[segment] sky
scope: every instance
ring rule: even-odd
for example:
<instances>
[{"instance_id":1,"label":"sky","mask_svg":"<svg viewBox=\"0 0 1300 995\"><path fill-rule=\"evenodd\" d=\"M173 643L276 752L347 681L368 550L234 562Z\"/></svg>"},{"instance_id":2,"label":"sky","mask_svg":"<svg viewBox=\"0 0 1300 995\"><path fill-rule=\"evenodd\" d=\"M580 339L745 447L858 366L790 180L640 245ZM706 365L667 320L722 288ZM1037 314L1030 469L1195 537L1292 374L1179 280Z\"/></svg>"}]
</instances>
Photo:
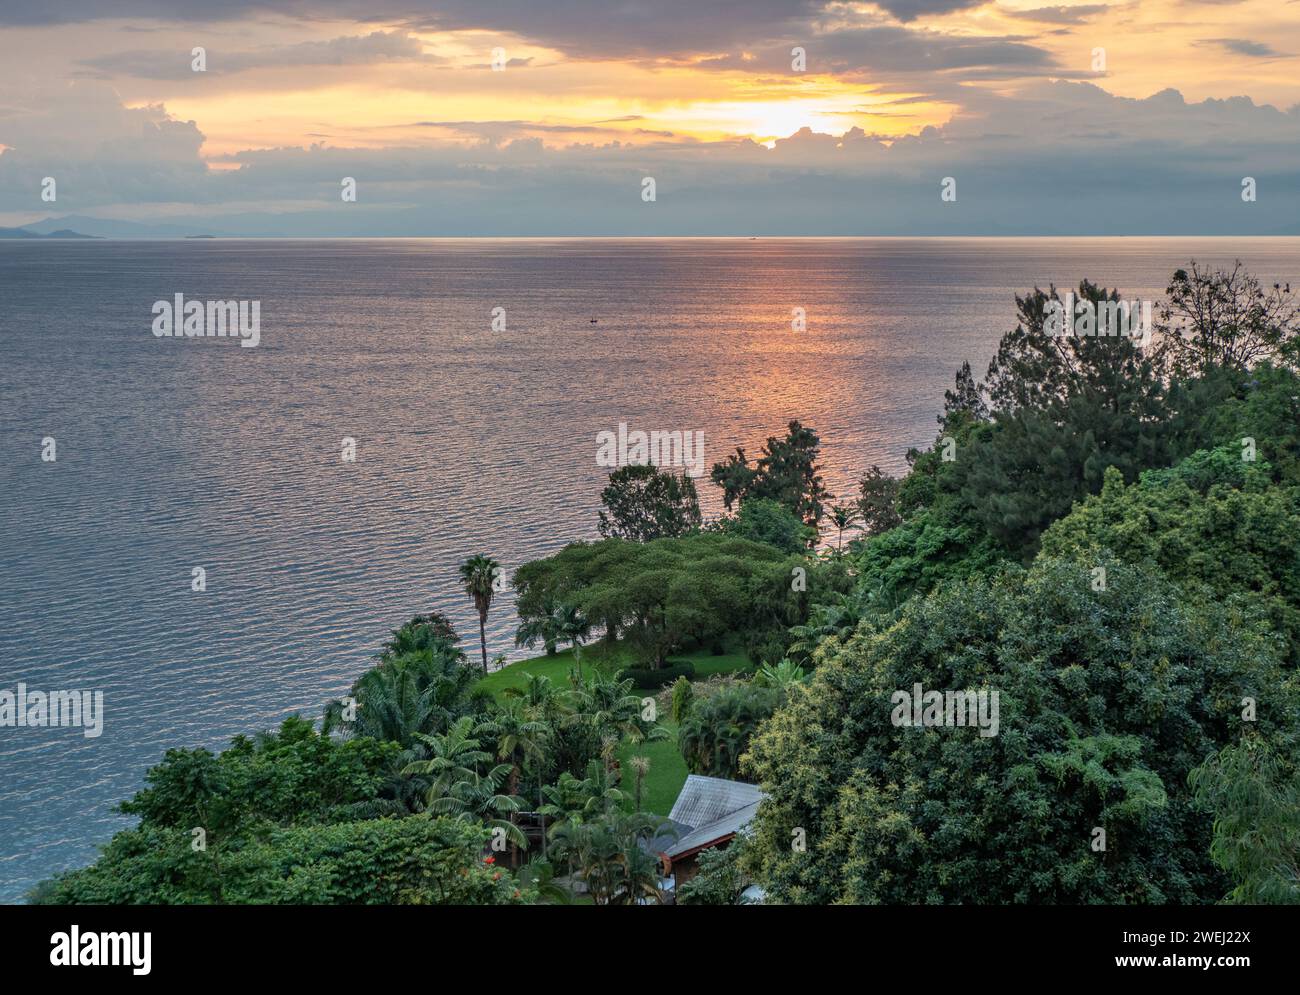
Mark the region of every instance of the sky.
<instances>
[{"instance_id":1,"label":"sky","mask_svg":"<svg viewBox=\"0 0 1300 995\"><path fill-rule=\"evenodd\" d=\"M564 236L583 235L1300 234L1300 0L1141 0L1043 5L1041 0L882 0L870 4L809 0L318 0L62 0L56 4L0 0L0 225L13 227L67 214L256 235ZM344 199L345 177L354 181L355 199Z\"/></svg>"}]
</instances>

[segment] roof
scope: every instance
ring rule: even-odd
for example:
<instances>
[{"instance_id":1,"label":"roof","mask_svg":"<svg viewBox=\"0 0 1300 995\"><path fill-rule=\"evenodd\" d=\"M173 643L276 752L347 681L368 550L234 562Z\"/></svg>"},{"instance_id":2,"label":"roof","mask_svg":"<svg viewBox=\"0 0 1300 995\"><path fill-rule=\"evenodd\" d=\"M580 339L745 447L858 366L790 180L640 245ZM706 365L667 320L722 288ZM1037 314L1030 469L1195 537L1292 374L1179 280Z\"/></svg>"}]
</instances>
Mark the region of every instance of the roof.
<instances>
[{"instance_id":1,"label":"roof","mask_svg":"<svg viewBox=\"0 0 1300 995\"><path fill-rule=\"evenodd\" d=\"M670 821L683 828L682 835L664 851L670 858L679 857L735 835L751 821L765 795L757 786L747 783L696 775L689 775L669 815Z\"/></svg>"},{"instance_id":2,"label":"roof","mask_svg":"<svg viewBox=\"0 0 1300 995\"><path fill-rule=\"evenodd\" d=\"M669 818L660 825L653 836L646 840L646 849L653 854L665 853L681 839L685 837L692 831L692 826L675 823Z\"/></svg>"}]
</instances>

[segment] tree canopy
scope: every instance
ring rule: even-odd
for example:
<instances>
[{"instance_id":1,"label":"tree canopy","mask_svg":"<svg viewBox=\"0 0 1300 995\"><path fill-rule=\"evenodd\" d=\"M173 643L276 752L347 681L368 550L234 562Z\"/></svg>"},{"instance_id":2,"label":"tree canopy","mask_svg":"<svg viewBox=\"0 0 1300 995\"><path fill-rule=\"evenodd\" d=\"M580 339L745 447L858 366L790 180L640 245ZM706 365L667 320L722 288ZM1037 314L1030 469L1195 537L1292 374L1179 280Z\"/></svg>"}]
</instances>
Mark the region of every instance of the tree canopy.
<instances>
[{"instance_id":1,"label":"tree canopy","mask_svg":"<svg viewBox=\"0 0 1300 995\"><path fill-rule=\"evenodd\" d=\"M1090 571L1073 563L1044 558L1026 573L1014 567L994 579L970 578L909 601L889 628L862 627L843 646L824 655L807 690L798 689L756 735L746 761L770 797L759 810L749 868L780 901L803 903L1189 903L1217 901L1227 882L1209 857L1210 825L1188 789L1189 772L1242 733L1242 698L1264 700L1256 725L1261 735L1292 748L1298 704L1264 620L1238 597L1189 603L1178 588L1152 569L1113 564L1104 592L1092 590ZM891 723L891 694L918 684L937 690L985 689L1000 692L1000 732L985 739L973 728L898 728ZM1097 828L1105 831L1105 851L1094 850ZM806 850L792 846L792 833L806 838Z\"/></svg>"}]
</instances>

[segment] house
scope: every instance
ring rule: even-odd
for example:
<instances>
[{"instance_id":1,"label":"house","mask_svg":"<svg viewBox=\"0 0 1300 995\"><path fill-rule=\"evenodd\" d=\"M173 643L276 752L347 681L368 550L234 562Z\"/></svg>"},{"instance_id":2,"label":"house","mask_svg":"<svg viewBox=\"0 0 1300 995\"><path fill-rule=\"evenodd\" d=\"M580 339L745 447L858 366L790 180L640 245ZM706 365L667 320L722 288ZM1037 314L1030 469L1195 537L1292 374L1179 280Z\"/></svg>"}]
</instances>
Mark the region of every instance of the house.
<instances>
[{"instance_id":1,"label":"house","mask_svg":"<svg viewBox=\"0 0 1300 995\"><path fill-rule=\"evenodd\" d=\"M663 834L656 838L655 844L664 862L665 877L671 877L673 890L689 881L698 871L697 860L700 852L711 847L725 846L750 823L765 795L757 786L741 782L697 775L689 775L669 815L675 833Z\"/></svg>"}]
</instances>

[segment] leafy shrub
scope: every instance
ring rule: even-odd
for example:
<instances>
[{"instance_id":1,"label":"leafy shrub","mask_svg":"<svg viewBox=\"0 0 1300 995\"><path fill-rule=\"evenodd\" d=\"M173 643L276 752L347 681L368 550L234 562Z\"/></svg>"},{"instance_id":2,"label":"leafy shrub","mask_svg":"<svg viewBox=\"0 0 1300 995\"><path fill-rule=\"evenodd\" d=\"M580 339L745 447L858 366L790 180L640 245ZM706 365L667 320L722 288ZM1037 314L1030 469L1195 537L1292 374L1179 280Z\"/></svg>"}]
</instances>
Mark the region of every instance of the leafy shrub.
<instances>
[{"instance_id":1,"label":"leafy shrub","mask_svg":"<svg viewBox=\"0 0 1300 995\"><path fill-rule=\"evenodd\" d=\"M1145 472L1137 483L1126 487L1117 470L1108 470L1102 492L1077 505L1073 513L1051 526L1043 537L1044 552L1096 566L1116 557L1128 562L1150 561L1175 581L1206 585L1220 598L1241 590L1260 600L1275 629L1287 639L1291 662L1300 663L1300 543L1300 488L1270 485L1271 466L1264 461L1243 462L1239 446L1196 453L1172 469Z\"/></svg>"},{"instance_id":2,"label":"leafy shrub","mask_svg":"<svg viewBox=\"0 0 1300 995\"><path fill-rule=\"evenodd\" d=\"M740 774L740 760L760 723L771 716L782 699L782 695L778 690L745 683L713 696L697 701L679 728L678 745L690 773L736 780Z\"/></svg>"},{"instance_id":3,"label":"leafy shrub","mask_svg":"<svg viewBox=\"0 0 1300 995\"><path fill-rule=\"evenodd\" d=\"M118 833L95 864L44 883L32 897L43 904L189 904L213 901L231 904L509 904L524 900L511 877L483 861L483 851L490 835L486 828L449 817L412 816L400 819L378 819L319 826L276 828L263 836L229 841L221 850L193 851L190 830L150 826Z\"/></svg>"},{"instance_id":4,"label":"leafy shrub","mask_svg":"<svg viewBox=\"0 0 1300 995\"><path fill-rule=\"evenodd\" d=\"M638 689L658 689L681 678L692 679L695 675L695 668L693 663L687 660L668 660L663 667L657 669L636 667L624 669L621 674L622 679L630 679Z\"/></svg>"},{"instance_id":5,"label":"leafy shrub","mask_svg":"<svg viewBox=\"0 0 1300 995\"><path fill-rule=\"evenodd\" d=\"M680 724L683 719L690 709L694 695L692 685L690 680L683 676L677 678L672 687L671 710L671 716L674 723Z\"/></svg>"}]
</instances>

